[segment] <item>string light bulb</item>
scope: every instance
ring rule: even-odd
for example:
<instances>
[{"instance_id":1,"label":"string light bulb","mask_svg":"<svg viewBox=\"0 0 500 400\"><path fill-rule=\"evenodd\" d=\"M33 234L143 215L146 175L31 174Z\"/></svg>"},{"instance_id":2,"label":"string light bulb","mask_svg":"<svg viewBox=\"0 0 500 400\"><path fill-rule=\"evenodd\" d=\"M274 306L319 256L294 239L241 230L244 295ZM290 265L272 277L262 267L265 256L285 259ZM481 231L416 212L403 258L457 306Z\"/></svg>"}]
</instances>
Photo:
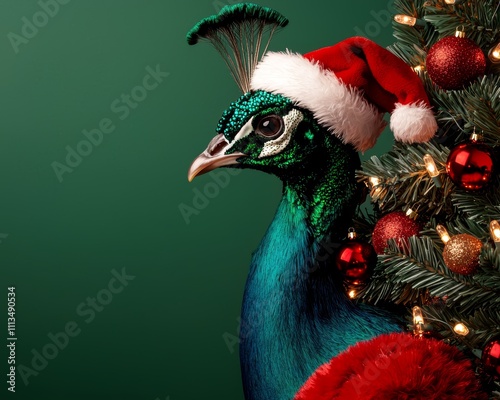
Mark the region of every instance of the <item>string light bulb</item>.
<instances>
[{"instance_id":1,"label":"string light bulb","mask_svg":"<svg viewBox=\"0 0 500 400\"><path fill-rule=\"evenodd\" d=\"M469 333L470 332L468 328L465 324L461 323L456 323L453 329L456 334L462 336L467 336Z\"/></svg>"},{"instance_id":2,"label":"string light bulb","mask_svg":"<svg viewBox=\"0 0 500 400\"><path fill-rule=\"evenodd\" d=\"M440 174L438 169L433 158L430 154L426 154L423 156L423 160L425 164L425 166L429 175L435 183L436 187L440 188L442 185L441 181L439 177Z\"/></svg>"},{"instance_id":3,"label":"string light bulb","mask_svg":"<svg viewBox=\"0 0 500 400\"><path fill-rule=\"evenodd\" d=\"M414 306L412 310L414 327L413 328L413 333L416 335L421 336L425 333L424 326L424 320L423 313L421 308L417 306Z\"/></svg>"},{"instance_id":4,"label":"string light bulb","mask_svg":"<svg viewBox=\"0 0 500 400\"><path fill-rule=\"evenodd\" d=\"M490 49L488 56L491 62L494 63L500 63L500 41L497 45Z\"/></svg>"},{"instance_id":5,"label":"string light bulb","mask_svg":"<svg viewBox=\"0 0 500 400\"><path fill-rule=\"evenodd\" d=\"M426 168L428 172L431 177L435 177L439 175L439 172L433 158L430 154L425 154L423 158Z\"/></svg>"},{"instance_id":6,"label":"string light bulb","mask_svg":"<svg viewBox=\"0 0 500 400\"><path fill-rule=\"evenodd\" d=\"M449 234L445 227L442 225L437 225L436 228L436 230L439 235L441 239L445 244L449 242L450 238L451 239Z\"/></svg>"},{"instance_id":7,"label":"string light bulb","mask_svg":"<svg viewBox=\"0 0 500 400\"><path fill-rule=\"evenodd\" d=\"M418 213L412 209L410 208L409 207L405 214L407 217L413 220L416 220L418 216Z\"/></svg>"},{"instance_id":8,"label":"string light bulb","mask_svg":"<svg viewBox=\"0 0 500 400\"><path fill-rule=\"evenodd\" d=\"M413 70L418 73L421 72L425 70L425 66L423 65L419 65L412 67Z\"/></svg>"},{"instance_id":9,"label":"string light bulb","mask_svg":"<svg viewBox=\"0 0 500 400\"><path fill-rule=\"evenodd\" d=\"M377 186L381 183L381 180L379 178L375 177L370 177L369 180L371 186L369 186L370 188L370 195L375 198L376 198L381 194L382 190L382 188Z\"/></svg>"},{"instance_id":10,"label":"string light bulb","mask_svg":"<svg viewBox=\"0 0 500 400\"><path fill-rule=\"evenodd\" d=\"M490 233L493 240L497 249L500 249L500 223L496 220L492 220L490 223Z\"/></svg>"},{"instance_id":11,"label":"string light bulb","mask_svg":"<svg viewBox=\"0 0 500 400\"><path fill-rule=\"evenodd\" d=\"M375 177L370 177L369 180L373 187L374 186L378 186L380 183L380 179Z\"/></svg>"},{"instance_id":12,"label":"string light bulb","mask_svg":"<svg viewBox=\"0 0 500 400\"><path fill-rule=\"evenodd\" d=\"M348 294L349 298L354 299L356 298L357 294L356 290L352 289L354 290L350 290Z\"/></svg>"},{"instance_id":13,"label":"string light bulb","mask_svg":"<svg viewBox=\"0 0 500 400\"><path fill-rule=\"evenodd\" d=\"M458 5L463 3L467 0L444 0L445 3L449 5Z\"/></svg>"},{"instance_id":14,"label":"string light bulb","mask_svg":"<svg viewBox=\"0 0 500 400\"><path fill-rule=\"evenodd\" d=\"M410 26L415 26L417 22L417 19L414 17L402 14L398 14L394 16L394 19L397 23Z\"/></svg>"}]
</instances>

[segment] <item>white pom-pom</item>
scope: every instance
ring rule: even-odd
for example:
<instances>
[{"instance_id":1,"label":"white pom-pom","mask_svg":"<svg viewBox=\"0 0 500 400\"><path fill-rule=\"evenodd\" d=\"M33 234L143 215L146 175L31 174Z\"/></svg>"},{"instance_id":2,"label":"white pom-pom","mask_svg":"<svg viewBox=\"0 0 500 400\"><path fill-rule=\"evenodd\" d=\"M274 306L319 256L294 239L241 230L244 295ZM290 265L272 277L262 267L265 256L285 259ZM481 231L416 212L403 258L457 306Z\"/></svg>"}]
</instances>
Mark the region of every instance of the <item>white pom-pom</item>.
<instances>
[{"instance_id":1,"label":"white pom-pom","mask_svg":"<svg viewBox=\"0 0 500 400\"><path fill-rule=\"evenodd\" d=\"M431 139L434 135L438 128L434 115L431 109L423 103L404 104L397 103L395 108L391 115L390 123L390 127L393 132L396 139L406 143L414 143L425 142Z\"/></svg>"}]
</instances>

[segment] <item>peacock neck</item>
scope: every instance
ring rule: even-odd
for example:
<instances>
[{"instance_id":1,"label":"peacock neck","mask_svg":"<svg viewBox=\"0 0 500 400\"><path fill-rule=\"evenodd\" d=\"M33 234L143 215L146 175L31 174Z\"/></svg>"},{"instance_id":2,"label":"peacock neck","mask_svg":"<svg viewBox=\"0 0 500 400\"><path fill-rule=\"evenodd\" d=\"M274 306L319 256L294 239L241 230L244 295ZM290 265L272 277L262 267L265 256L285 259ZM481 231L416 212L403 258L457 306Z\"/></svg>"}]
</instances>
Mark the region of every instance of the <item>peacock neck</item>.
<instances>
[{"instance_id":1,"label":"peacock neck","mask_svg":"<svg viewBox=\"0 0 500 400\"><path fill-rule=\"evenodd\" d=\"M328 135L323 145L319 147L314 157L310 157L307 162L302 163L293 170L281 175L284 186L283 195L290 203L291 208L299 208L304 211L306 222L314 240L321 240L328 236L332 235L336 238L345 236L345 227L351 220L357 201L357 186L355 178L355 170L360 167L359 156L350 146L339 146L335 137Z\"/></svg>"},{"instance_id":2,"label":"peacock neck","mask_svg":"<svg viewBox=\"0 0 500 400\"><path fill-rule=\"evenodd\" d=\"M344 295L339 275L326 260L332 242L345 235L346 221L351 219L356 186L353 174L353 160L346 157L344 152L343 157L317 158L323 165L313 170L321 172L317 175L305 173L308 169L289 174L284 179L283 196L275 217L253 257L246 286L242 310L242 327L240 333L240 355L246 400L289 399L315 369L347 346L351 330L356 329L357 325L348 323L356 314L355 306Z\"/></svg>"},{"instance_id":3,"label":"peacock neck","mask_svg":"<svg viewBox=\"0 0 500 400\"><path fill-rule=\"evenodd\" d=\"M314 158L316 165L304 165L303 171L296 170L282 178L284 184L283 196L275 217L253 257L245 289L242 311L240 338L240 358L244 390L246 400L289 400L317 368L354 343L371 338L382 333L393 332L400 329L390 319L365 308L356 307L346 296L342 287L342 279L331 261L332 244L344 236L357 202L356 184L353 172L359 159L355 154L344 151L336 153L334 148L329 155L325 154Z\"/></svg>"}]
</instances>

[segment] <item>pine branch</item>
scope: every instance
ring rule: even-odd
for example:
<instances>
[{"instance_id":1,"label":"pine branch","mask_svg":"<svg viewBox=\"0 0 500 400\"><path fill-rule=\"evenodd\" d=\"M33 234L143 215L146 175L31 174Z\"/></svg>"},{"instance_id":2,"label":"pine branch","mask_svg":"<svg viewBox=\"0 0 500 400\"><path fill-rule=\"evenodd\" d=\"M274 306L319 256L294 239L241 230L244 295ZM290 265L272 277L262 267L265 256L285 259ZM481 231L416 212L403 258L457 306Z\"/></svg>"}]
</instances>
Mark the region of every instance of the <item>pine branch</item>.
<instances>
[{"instance_id":1,"label":"pine branch","mask_svg":"<svg viewBox=\"0 0 500 400\"><path fill-rule=\"evenodd\" d=\"M465 191L459 190L452 194L452 202L456 208L464 214L471 220L487 225L491 220L495 219L500 220L500 192L495 184L493 190L481 193L479 196L471 196L471 194Z\"/></svg>"},{"instance_id":2,"label":"pine branch","mask_svg":"<svg viewBox=\"0 0 500 400\"><path fill-rule=\"evenodd\" d=\"M439 123L454 122L458 120L463 120L465 129L471 134L474 127L483 134L485 143L494 146L500 145L500 75L487 75L471 83L466 89L459 91L446 91L435 88L431 96L431 100L438 110L437 117Z\"/></svg>"},{"instance_id":3,"label":"pine branch","mask_svg":"<svg viewBox=\"0 0 500 400\"><path fill-rule=\"evenodd\" d=\"M471 350L483 348L487 342L500 333L500 310L493 311L488 309L478 308L471 315L465 316L449 307L435 306L422 306L426 321L430 322L436 331L437 331L452 344ZM454 325L459 322L464 323L471 332L465 337L456 334L453 329Z\"/></svg>"},{"instance_id":4,"label":"pine branch","mask_svg":"<svg viewBox=\"0 0 500 400\"><path fill-rule=\"evenodd\" d=\"M450 213L452 208L450 195L453 188L451 181L446 178L442 180L442 187L438 188L433 180L428 174L423 161L423 155L428 154L432 155L440 172L444 174L449 150L445 147L431 142L426 144L410 146L396 142L392 151L379 157L375 156L364 162L362 171L357 171L358 181L363 182L371 189L372 201L377 202L381 210L386 212L400 209L404 206L409 206L416 211L433 216L443 212ZM380 183L374 187L369 178L379 179Z\"/></svg>"},{"instance_id":5,"label":"pine branch","mask_svg":"<svg viewBox=\"0 0 500 400\"><path fill-rule=\"evenodd\" d=\"M481 307L493 310L500 310L500 284L498 272L493 274L491 269L481 268L472 276L465 276L457 274L447 268L442 257L443 248L430 238L425 236L409 238L408 244L398 247L394 241L390 243L384 255L380 256L372 281L362 292L359 296L367 301L376 304L382 301L389 301L399 304L411 305L414 300L426 292L430 297L446 298L447 304L454 307L458 312L467 313Z\"/></svg>"},{"instance_id":6,"label":"pine branch","mask_svg":"<svg viewBox=\"0 0 500 400\"><path fill-rule=\"evenodd\" d=\"M500 248L498 248L494 245L487 244L483 249L480 261L480 265L482 269L486 272L491 273L492 279L496 279L496 278L500 272ZM497 281L496 284L500 285L500 282Z\"/></svg>"},{"instance_id":7,"label":"pine branch","mask_svg":"<svg viewBox=\"0 0 500 400\"><path fill-rule=\"evenodd\" d=\"M388 49L401 58L411 66L425 65L426 54L429 49L429 43L433 43L437 38L435 30L428 23L423 27L412 27L393 22L394 37L398 40ZM422 21L426 13L426 7L427 1L420 0L410 1L395 1L395 8L398 13L415 17Z\"/></svg>"},{"instance_id":8,"label":"pine branch","mask_svg":"<svg viewBox=\"0 0 500 400\"><path fill-rule=\"evenodd\" d=\"M425 20L433 25L434 29L438 32L440 38L454 34L457 28L463 26L469 38L476 42L481 47L487 48L492 46L498 38L500 31L500 17L497 12L494 17L494 12L498 3L496 0L469 1L463 4L457 5L448 5L442 1L435 0L429 2L430 4L427 9Z\"/></svg>"}]
</instances>

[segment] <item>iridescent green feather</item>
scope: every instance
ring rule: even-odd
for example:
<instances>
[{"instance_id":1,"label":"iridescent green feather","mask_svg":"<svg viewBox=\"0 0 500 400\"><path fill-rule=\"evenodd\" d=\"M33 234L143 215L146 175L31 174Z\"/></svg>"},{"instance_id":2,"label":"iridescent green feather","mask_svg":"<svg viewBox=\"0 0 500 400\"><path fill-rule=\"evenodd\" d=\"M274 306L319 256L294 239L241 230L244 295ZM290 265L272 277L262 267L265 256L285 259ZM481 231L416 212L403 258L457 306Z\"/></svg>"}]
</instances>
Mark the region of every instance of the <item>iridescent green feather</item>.
<instances>
[{"instance_id":1,"label":"iridescent green feather","mask_svg":"<svg viewBox=\"0 0 500 400\"><path fill-rule=\"evenodd\" d=\"M222 8L218 14L205 18L199 22L188 32L187 37L188 44L192 45L197 44L200 39L210 39L210 35L217 34L218 30L222 28L226 29L229 26L238 24L242 22L248 23L253 20L260 23L265 23L271 25L275 25L281 28L285 27L289 23L288 19L274 9L269 8L250 3L241 3L234 5L228 5Z\"/></svg>"},{"instance_id":2,"label":"iridescent green feather","mask_svg":"<svg viewBox=\"0 0 500 400\"><path fill-rule=\"evenodd\" d=\"M240 89L245 93L250 90L250 83L253 72L262 54L266 52L271 39L274 33L288 24L288 20L280 13L270 8L250 3L240 3L240 4L225 6L219 14L208 17L197 23L187 34L187 41L191 46L202 40L208 40L223 57ZM264 40L267 36L262 52L261 44Z\"/></svg>"}]
</instances>

